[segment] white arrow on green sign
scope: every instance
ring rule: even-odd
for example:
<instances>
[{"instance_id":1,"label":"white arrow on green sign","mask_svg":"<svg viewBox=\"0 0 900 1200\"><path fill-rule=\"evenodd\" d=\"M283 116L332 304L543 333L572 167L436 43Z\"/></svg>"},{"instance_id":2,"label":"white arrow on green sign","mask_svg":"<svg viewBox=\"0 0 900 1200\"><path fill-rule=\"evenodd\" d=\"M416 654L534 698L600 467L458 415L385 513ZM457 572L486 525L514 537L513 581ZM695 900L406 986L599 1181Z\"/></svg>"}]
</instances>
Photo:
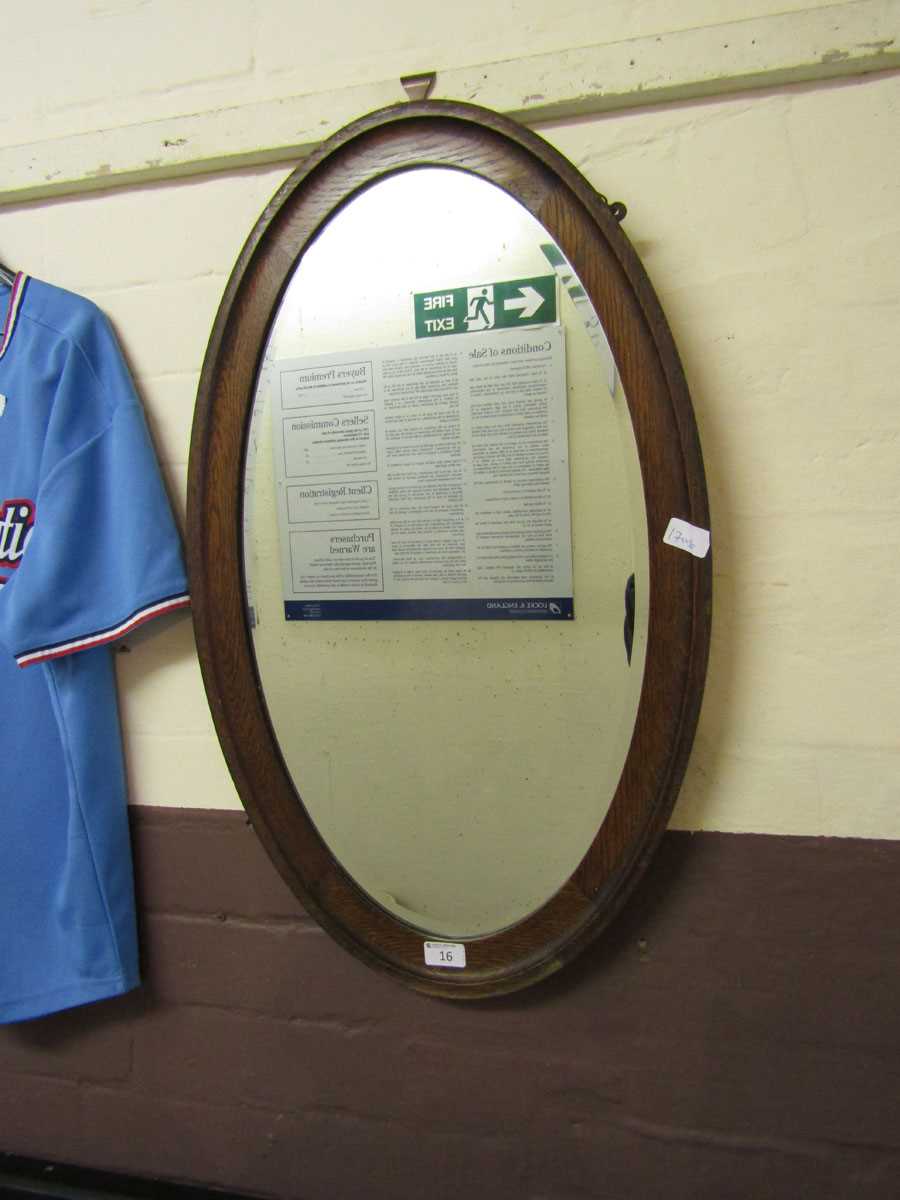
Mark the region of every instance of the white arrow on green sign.
<instances>
[{"instance_id":1,"label":"white arrow on green sign","mask_svg":"<svg viewBox=\"0 0 900 1200\"><path fill-rule=\"evenodd\" d=\"M557 318L556 275L545 275L536 277L456 288L450 288L414 294L415 333L417 338L479 332L555 322Z\"/></svg>"}]
</instances>

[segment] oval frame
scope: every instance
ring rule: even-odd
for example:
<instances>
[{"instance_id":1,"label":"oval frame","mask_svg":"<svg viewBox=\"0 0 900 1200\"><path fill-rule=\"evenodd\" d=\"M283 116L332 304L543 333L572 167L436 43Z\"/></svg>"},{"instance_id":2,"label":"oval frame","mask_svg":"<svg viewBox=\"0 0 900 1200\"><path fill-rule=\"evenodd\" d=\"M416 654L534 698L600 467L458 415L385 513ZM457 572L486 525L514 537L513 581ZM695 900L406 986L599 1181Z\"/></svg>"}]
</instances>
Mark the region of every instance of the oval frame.
<instances>
[{"instance_id":1,"label":"oval frame","mask_svg":"<svg viewBox=\"0 0 900 1200\"><path fill-rule=\"evenodd\" d=\"M686 382L668 325L642 264L608 205L562 155L532 132L491 111L456 102L422 101L394 106L361 118L329 139L289 177L264 210L235 265L215 321L201 375L190 450L187 537L195 631L204 684L223 752L252 825L281 874L305 907L338 942L362 960L423 992L459 999L494 996L530 985L559 969L601 932L631 893L665 829L683 776L700 709L710 645L712 556L701 559L662 542L671 516L709 529L709 512L700 445ZM609 811L579 865L559 891L530 915L507 929L467 940L465 970L425 966L422 932L385 911L360 888L321 840L285 767L268 715L246 617L242 544L242 501L246 436L264 345L294 267L317 232L354 194L388 174L420 166L451 166L482 177L507 191L538 219L571 263L593 304L612 348L631 414L643 480L649 544L650 602L645 672L631 744Z\"/></svg>"}]
</instances>

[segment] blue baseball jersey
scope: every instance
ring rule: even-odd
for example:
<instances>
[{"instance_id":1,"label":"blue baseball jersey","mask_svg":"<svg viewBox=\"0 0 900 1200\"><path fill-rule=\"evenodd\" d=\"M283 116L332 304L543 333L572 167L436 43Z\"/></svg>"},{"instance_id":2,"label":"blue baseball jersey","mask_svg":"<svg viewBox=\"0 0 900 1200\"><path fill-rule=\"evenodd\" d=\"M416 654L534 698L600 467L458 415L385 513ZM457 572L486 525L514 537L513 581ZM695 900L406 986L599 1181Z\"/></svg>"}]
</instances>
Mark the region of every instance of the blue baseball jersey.
<instances>
[{"instance_id":1,"label":"blue baseball jersey","mask_svg":"<svg viewBox=\"0 0 900 1200\"><path fill-rule=\"evenodd\" d=\"M132 873L123 762L110 643L152 616L186 606L188 597L180 544L139 402L108 320L90 301L19 273L12 287L0 286L0 321L5 317L0 348L0 687L3 696L2 787L0 794L0 1023L22 1020L126 992L139 983Z\"/></svg>"}]
</instances>

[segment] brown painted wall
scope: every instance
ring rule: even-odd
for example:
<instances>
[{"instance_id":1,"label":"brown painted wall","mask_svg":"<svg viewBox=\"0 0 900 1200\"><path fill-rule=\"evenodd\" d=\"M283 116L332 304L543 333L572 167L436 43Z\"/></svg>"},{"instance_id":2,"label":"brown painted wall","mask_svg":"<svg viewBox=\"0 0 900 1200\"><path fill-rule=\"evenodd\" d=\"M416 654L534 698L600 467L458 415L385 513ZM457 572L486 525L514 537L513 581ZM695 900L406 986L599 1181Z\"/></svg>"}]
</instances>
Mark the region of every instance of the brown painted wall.
<instances>
[{"instance_id":1,"label":"brown painted wall","mask_svg":"<svg viewBox=\"0 0 900 1200\"><path fill-rule=\"evenodd\" d=\"M409 992L357 963L300 913L240 814L135 808L133 815L146 985L131 997L0 1030L0 1151L308 1200L488 1197L492 1200L608 1200L896 1197L900 1178L900 844L889 842L669 833L645 881L610 933L576 965L529 993L472 1006L437 1001Z\"/></svg>"}]
</instances>

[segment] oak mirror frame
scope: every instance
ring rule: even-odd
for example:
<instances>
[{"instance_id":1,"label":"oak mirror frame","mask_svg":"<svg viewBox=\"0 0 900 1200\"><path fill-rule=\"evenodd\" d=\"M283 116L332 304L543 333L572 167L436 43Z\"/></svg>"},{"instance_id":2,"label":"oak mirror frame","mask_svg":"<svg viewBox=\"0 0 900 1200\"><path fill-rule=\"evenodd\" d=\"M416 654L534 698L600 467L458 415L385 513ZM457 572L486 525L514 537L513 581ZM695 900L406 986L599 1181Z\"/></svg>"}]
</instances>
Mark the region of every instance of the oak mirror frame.
<instances>
[{"instance_id":1,"label":"oak mirror frame","mask_svg":"<svg viewBox=\"0 0 900 1200\"><path fill-rule=\"evenodd\" d=\"M251 823L279 872L311 915L344 947L366 963L423 992L460 1000L513 992L551 974L587 946L618 912L643 872L667 824L683 777L700 709L710 639L711 555L700 557L662 540L672 517L708 531L710 524L700 445L684 374L660 304L615 211L561 154L535 134L494 112L455 102L423 101L399 105L363 117L329 139L291 175L262 213L231 275L214 325L201 376L191 446L188 488L188 551L197 645L206 691L224 755ZM501 189L538 222L578 280L599 320L621 383L623 410L629 415L646 523L646 625L642 683L622 769L602 806L605 814L565 881L537 907L505 927L465 938L465 968L426 964L423 947L425 940L456 940L385 907L347 870L316 826L274 727L248 615L245 490L251 423L267 346L286 292L310 248L352 201L388 178L428 168L453 169ZM563 811L568 798L561 793L552 802Z\"/></svg>"}]
</instances>

